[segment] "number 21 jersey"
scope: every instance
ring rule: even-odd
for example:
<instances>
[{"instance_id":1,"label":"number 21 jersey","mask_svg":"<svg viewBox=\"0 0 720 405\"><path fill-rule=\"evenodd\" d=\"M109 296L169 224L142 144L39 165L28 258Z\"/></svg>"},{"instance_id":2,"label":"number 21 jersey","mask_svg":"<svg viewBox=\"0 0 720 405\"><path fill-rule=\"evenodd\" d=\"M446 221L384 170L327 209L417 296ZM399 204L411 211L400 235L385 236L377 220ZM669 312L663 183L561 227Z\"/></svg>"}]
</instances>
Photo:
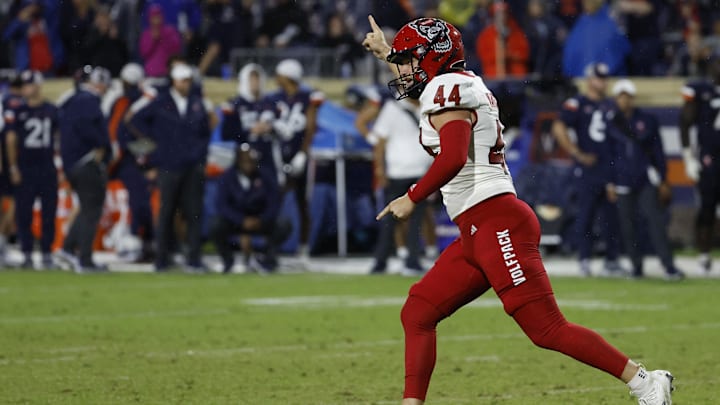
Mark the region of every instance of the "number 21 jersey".
<instances>
[{"instance_id":1,"label":"number 21 jersey","mask_svg":"<svg viewBox=\"0 0 720 405\"><path fill-rule=\"evenodd\" d=\"M14 112L13 123L11 129L17 134L18 165L22 171L41 171L45 169L54 171L55 133L58 126L58 108L51 104L46 102L38 106L32 107L25 105Z\"/></svg>"},{"instance_id":2,"label":"number 21 jersey","mask_svg":"<svg viewBox=\"0 0 720 405\"><path fill-rule=\"evenodd\" d=\"M502 135L503 127L499 119L499 111L496 100L481 78L470 72L454 72L437 76L428 83L420 98L422 117L420 123L420 143L432 156L441 153L439 132L430 122L430 116L444 110L463 109L472 111L476 122L472 128L468 156L465 164L457 175L441 188L444 203L450 217L455 218L470 208L491 197L505 193L516 193L504 159L504 143Z\"/></svg>"}]
</instances>

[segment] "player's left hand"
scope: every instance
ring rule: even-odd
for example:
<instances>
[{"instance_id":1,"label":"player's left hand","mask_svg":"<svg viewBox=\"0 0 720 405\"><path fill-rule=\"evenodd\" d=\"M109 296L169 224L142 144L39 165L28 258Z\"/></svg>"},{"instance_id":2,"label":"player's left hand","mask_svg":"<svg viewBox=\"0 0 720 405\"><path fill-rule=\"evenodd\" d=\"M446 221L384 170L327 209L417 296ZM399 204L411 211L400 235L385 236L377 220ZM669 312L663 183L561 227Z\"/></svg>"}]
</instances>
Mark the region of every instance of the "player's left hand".
<instances>
[{"instance_id":1,"label":"player's left hand","mask_svg":"<svg viewBox=\"0 0 720 405\"><path fill-rule=\"evenodd\" d=\"M617 192L616 188L614 184L607 184L606 187L606 194L608 201L612 203L616 203L618 198Z\"/></svg>"},{"instance_id":2,"label":"player's left hand","mask_svg":"<svg viewBox=\"0 0 720 405\"><path fill-rule=\"evenodd\" d=\"M684 165L687 177L694 182L698 182L702 168L702 166L698 159L695 156L693 152L690 148L684 148L682 153L683 157Z\"/></svg>"},{"instance_id":3,"label":"player's left hand","mask_svg":"<svg viewBox=\"0 0 720 405\"><path fill-rule=\"evenodd\" d=\"M394 218L400 220L404 220L408 218L412 213L414 209L416 204L412 201L406 193L402 196L392 201L377 215L376 220L380 220L381 219L388 214L392 214Z\"/></svg>"},{"instance_id":4,"label":"player's left hand","mask_svg":"<svg viewBox=\"0 0 720 405\"><path fill-rule=\"evenodd\" d=\"M658 197L661 204L665 205L669 205L672 200L672 190L668 183L661 183L658 187Z\"/></svg>"},{"instance_id":5,"label":"player's left hand","mask_svg":"<svg viewBox=\"0 0 720 405\"><path fill-rule=\"evenodd\" d=\"M307 162L307 154L302 150L297 152L291 160L289 164L290 168L290 174L293 176L297 176L303 173L305 169Z\"/></svg>"}]
</instances>

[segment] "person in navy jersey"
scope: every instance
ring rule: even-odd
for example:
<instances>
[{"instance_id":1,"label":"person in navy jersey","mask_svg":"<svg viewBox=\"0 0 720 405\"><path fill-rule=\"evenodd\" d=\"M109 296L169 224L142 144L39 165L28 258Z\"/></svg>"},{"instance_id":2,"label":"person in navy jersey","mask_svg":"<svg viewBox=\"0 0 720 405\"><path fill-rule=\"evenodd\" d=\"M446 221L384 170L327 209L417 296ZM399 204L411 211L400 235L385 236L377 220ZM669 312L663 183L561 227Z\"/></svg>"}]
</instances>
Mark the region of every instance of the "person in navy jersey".
<instances>
[{"instance_id":1,"label":"person in navy jersey","mask_svg":"<svg viewBox=\"0 0 720 405\"><path fill-rule=\"evenodd\" d=\"M272 125L259 119L266 106L264 98L264 91L266 75L261 66L257 64L251 63L242 68L238 74L238 96L222 104L223 119L221 129L221 136L224 141L234 141L238 144L248 143L259 155L259 164L262 170L266 170L275 176L276 170L273 158L273 148Z\"/></svg>"},{"instance_id":2,"label":"person in navy jersey","mask_svg":"<svg viewBox=\"0 0 720 405\"><path fill-rule=\"evenodd\" d=\"M586 94L569 99L563 104L559 119L554 122L552 129L560 147L572 156L576 163L575 174L577 178L577 213L575 222L581 273L586 276L591 276L590 261L593 242L593 223L598 213L602 213L603 222L602 226L606 242L605 263L605 271L609 274L618 274L622 271L617 260L620 241L616 238L618 225L616 207L607 200L605 189L608 173L608 159L605 130L604 113L608 110L610 105L605 95L609 70L605 64L599 63L589 65L586 70ZM571 141L568 129L573 129L576 137L576 142Z\"/></svg>"},{"instance_id":3,"label":"person in navy jersey","mask_svg":"<svg viewBox=\"0 0 720 405\"><path fill-rule=\"evenodd\" d=\"M701 269L709 273L712 269L712 263L710 254L716 217L716 209L720 201L720 52L716 51L711 57L709 65L710 80L691 82L682 88L682 93L685 101L681 111L680 122L681 139L683 148L683 158L687 176L698 185L700 197L700 208L697 215L696 228L696 243L699 253L698 262ZM690 137L690 129L693 125L697 127L697 151L692 147Z\"/></svg>"},{"instance_id":4,"label":"person in navy jersey","mask_svg":"<svg viewBox=\"0 0 720 405\"><path fill-rule=\"evenodd\" d=\"M6 254L7 240L14 230L15 214L14 215L15 206L13 196L13 188L10 180L7 156L5 147L0 147L0 202L8 207L0 215L0 267L6 263ZM15 117L14 112L24 104L21 92L22 84L19 74L13 73L10 77L7 93L2 95L0 99L0 145L4 146L8 128L13 124Z\"/></svg>"},{"instance_id":5,"label":"person in navy jersey","mask_svg":"<svg viewBox=\"0 0 720 405\"><path fill-rule=\"evenodd\" d=\"M206 268L201 260L201 227L205 178L205 166L211 129L212 105L191 91L193 73L190 66L181 63L175 65L171 70L172 86L168 92L161 93L146 106L135 113L130 120L130 125L134 131L147 137L156 145L154 151L150 154L148 164L157 169L157 182L160 193L160 210L155 231L156 247L155 267L157 271L166 271L169 266L169 244L173 230L175 210L179 207L187 224L187 243L188 247L185 266L186 272L205 272Z\"/></svg>"},{"instance_id":6,"label":"person in navy jersey","mask_svg":"<svg viewBox=\"0 0 720 405\"><path fill-rule=\"evenodd\" d=\"M37 197L41 201L42 235L41 241L42 261L42 268L49 269L53 268L51 250L55 235L55 221L58 193L57 170L54 163L54 154L57 145L58 131L58 109L43 98L41 93L42 73L34 71L24 71L21 75L23 96L26 102L24 106L16 110L14 122L7 132L6 143L10 179L14 187L17 233L24 258L22 268L34 268L32 254L34 238L31 230L34 202Z\"/></svg>"},{"instance_id":7,"label":"person in navy jersey","mask_svg":"<svg viewBox=\"0 0 720 405\"><path fill-rule=\"evenodd\" d=\"M612 90L617 106L605 114L608 149L611 157L611 171L606 189L610 202L617 202L625 251L631 260L633 268L632 276L636 278L643 277L643 255L640 237L635 226L638 212L644 218L650 240L665 270L667 279L680 279L684 277L683 273L675 267L673 255L668 236L665 215L665 206L672 200L672 191L667 181L667 165L659 130L659 124L654 116L635 107L634 102L636 91L634 83L625 79L617 81Z\"/></svg>"},{"instance_id":8,"label":"person in navy jersey","mask_svg":"<svg viewBox=\"0 0 720 405\"><path fill-rule=\"evenodd\" d=\"M57 252L57 258L77 272L105 271L106 267L93 262L92 247L105 199L107 180L107 163L110 159L111 149L107 121L101 109L101 98L106 92L111 80L110 72L101 67L85 66L83 78L76 91L59 106L60 152L64 171L73 190L79 198L79 211L68 232L61 250Z\"/></svg>"},{"instance_id":9,"label":"person in navy jersey","mask_svg":"<svg viewBox=\"0 0 720 405\"><path fill-rule=\"evenodd\" d=\"M129 206L131 214L131 220L130 229L131 233L142 241L143 245L140 259L146 259L150 256L153 234L153 220L150 203L150 184L145 175L145 156L139 153L131 146L137 139L133 133L129 130L125 119L132 105L143 97L145 93L142 83L144 79L144 72L142 67L135 63L129 63L123 67L120 74L121 86L115 95L109 101L109 130L111 138L119 151L118 155L113 165L113 175L121 180L128 192Z\"/></svg>"},{"instance_id":10,"label":"person in navy jersey","mask_svg":"<svg viewBox=\"0 0 720 405\"><path fill-rule=\"evenodd\" d=\"M258 168L258 153L246 142L237 147L235 164L221 176L216 200L218 216L215 220L211 234L222 259L224 273L231 273L235 262L230 240L233 235L240 235L240 244L244 257L244 263L248 269L262 272L273 271L277 264L275 254L277 246L287 235L288 229L278 218L281 200L281 192L274 176ZM267 249L263 258L254 254L251 239L252 235L262 236L266 239Z\"/></svg>"},{"instance_id":11,"label":"person in navy jersey","mask_svg":"<svg viewBox=\"0 0 720 405\"><path fill-rule=\"evenodd\" d=\"M275 73L279 90L267 97L266 102L270 108L262 114L261 119L266 122L272 122L273 129L277 137L277 148L272 152L281 181L286 191L294 191L295 196L300 215L300 238L299 257L303 265L307 265L309 257L309 249L308 244L310 228L310 219L307 193L307 170L308 156L317 128L316 118L319 106L324 101L324 96L321 92L312 90L302 85L303 69L299 62L293 59L285 59L278 63Z\"/></svg>"}]
</instances>

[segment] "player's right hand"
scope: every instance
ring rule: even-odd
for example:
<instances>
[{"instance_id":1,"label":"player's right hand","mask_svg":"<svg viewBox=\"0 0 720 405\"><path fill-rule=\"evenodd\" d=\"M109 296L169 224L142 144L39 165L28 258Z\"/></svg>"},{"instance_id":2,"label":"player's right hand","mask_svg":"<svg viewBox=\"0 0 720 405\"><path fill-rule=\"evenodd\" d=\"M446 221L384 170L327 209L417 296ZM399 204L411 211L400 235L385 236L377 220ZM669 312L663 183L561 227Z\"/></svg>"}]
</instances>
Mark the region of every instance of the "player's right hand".
<instances>
[{"instance_id":1,"label":"player's right hand","mask_svg":"<svg viewBox=\"0 0 720 405\"><path fill-rule=\"evenodd\" d=\"M575 158L578 162L584 166L589 167L594 166L597 161L597 157L593 154L592 154L579 151L578 152L575 156Z\"/></svg>"},{"instance_id":2,"label":"player's right hand","mask_svg":"<svg viewBox=\"0 0 720 405\"><path fill-rule=\"evenodd\" d=\"M388 185L388 179L385 173L378 173L376 170L375 177L375 184L376 188L381 189L385 189Z\"/></svg>"},{"instance_id":3,"label":"player's right hand","mask_svg":"<svg viewBox=\"0 0 720 405\"><path fill-rule=\"evenodd\" d=\"M405 220L409 218L415 208L416 204L410 199L407 193L402 196L397 198L389 203L376 217L376 220L379 220L390 213L396 220Z\"/></svg>"},{"instance_id":4,"label":"player's right hand","mask_svg":"<svg viewBox=\"0 0 720 405\"><path fill-rule=\"evenodd\" d=\"M22 181L22 176L20 172L17 167L11 167L10 170L10 180L13 185L19 185Z\"/></svg>"},{"instance_id":5,"label":"player's right hand","mask_svg":"<svg viewBox=\"0 0 720 405\"><path fill-rule=\"evenodd\" d=\"M371 27L371 32L367 33L362 43L362 44L368 51L372 52L375 57L381 60L385 61L391 49L387 43L382 29L376 23L372 15L367 16Z\"/></svg>"},{"instance_id":6,"label":"player's right hand","mask_svg":"<svg viewBox=\"0 0 720 405\"><path fill-rule=\"evenodd\" d=\"M244 229L244 230L251 231L256 231L260 229L262 225L262 222L260 218L256 217L246 217L243 219L243 223L242 225Z\"/></svg>"},{"instance_id":7,"label":"player's right hand","mask_svg":"<svg viewBox=\"0 0 720 405\"><path fill-rule=\"evenodd\" d=\"M698 182L700 175L701 168L701 164L689 148L683 149L683 159L686 175L690 179L694 182Z\"/></svg>"},{"instance_id":8,"label":"player's right hand","mask_svg":"<svg viewBox=\"0 0 720 405\"><path fill-rule=\"evenodd\" d=\"M613 203L617 202L618 197L616 188L614 184L607 184L606 187L606 195L609 202Z\"/></svg>"},{"instance_id":9,"label":"player's right hand","mask_svg":"<svg viewBox=\"0 0 720 405\"><path fill-rule=\"evenodd\" d=\"M258 121L250 130L251 134L256 135L263 135L268 133L273 130L272 129L272 125L269 123L265 121Z\"/></svg>"}]
</instances>

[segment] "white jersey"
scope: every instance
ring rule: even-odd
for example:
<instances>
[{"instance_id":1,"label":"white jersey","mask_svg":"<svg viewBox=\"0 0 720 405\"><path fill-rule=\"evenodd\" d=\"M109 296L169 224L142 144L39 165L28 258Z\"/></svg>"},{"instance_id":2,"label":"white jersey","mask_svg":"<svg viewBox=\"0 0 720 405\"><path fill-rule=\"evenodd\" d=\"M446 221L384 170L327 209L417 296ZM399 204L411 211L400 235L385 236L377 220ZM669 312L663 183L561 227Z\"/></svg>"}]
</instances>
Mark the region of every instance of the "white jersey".
<instances>
[{"instance_id":1,"label":"white jersey","mask_svg":"<svg viewBox=\"0 0 720 405\"><path fill-rule=\"evenodd\" d=\"M430 122L431 115L447 109L465 109L473 111L476 121L472 129L470 146L467 161L458 174L440 189L450 218L455 218L470 208L495 195L515 192L511 177L504 160L504 142L502 136L503 127L499 119L499 111L496 100L481 78L468 71L442 74L432 79L426 86L420 98L422 117L420 123L420 139L424 148L435 155L440 153L440 135Z\"/></svg>"},{"instance_id":2,"label":"white jersey","mask_svg":"<svg viewBox=\"0 0 720 405\"><path fill-rule=\"evenodd\" d=\"M418 146L417 130L420 117L420 108L407 100L398 100L390 99L384 103L374 124L371 132L376 138L385 140L385 161L387 177L391 179L397 179L420 178L425 173L432 163L432 158Z\"/></svg>"}]
</instances>

